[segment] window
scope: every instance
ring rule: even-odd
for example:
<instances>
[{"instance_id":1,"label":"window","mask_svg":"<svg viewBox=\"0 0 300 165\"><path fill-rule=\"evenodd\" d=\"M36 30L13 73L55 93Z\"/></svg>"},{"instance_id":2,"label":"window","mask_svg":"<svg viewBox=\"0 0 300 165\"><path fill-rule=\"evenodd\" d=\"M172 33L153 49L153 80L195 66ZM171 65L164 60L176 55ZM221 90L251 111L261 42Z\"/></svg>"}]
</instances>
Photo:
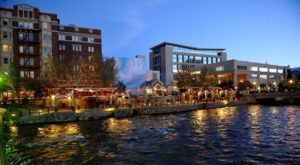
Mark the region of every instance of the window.
<instances>
[{"instance_id":1,"label":"window","mask_svg":"<svg viewBox=\"0 0 300 165\"><path fill-rule=\"evenodd\" d=\"M78 36L72 36L72 41L78 41L76 42L82 41L82 38Z\"/></svg>"},{"instance_id":2,"label":"window","mask_svg":"<svg viewBox=\"0 0 300 165\"><path fill-rule=\"evenodd\" d=\"M259 71L262 72L268 72L268 68L259 68Z\"/></svg>"},{"instance_id":3,"label":"window","mask_svg":"<svg viewBox=\"0 0 300 165\"><path fill-rule=\"evenodd\" d=\"M60 28L60 30L64 30L64 26L61 25Z\"/></svg>"},{"instance_id":4,"label":"window","mask_svg":"<svg viewBox=\"0 0 300 165\"><path fill-rule=\"evenodd\" d=\"M260 79L267 79L267 75L262 75L264 74L260 75Z\"/></svg>"},{"instance_id":5,"label":"window","mask_svg":"<svg viewBox=\"0 0 300 165\"><path fill-rule=\"evenodd\" d=\"M182 55L178 55L178 62L181 63L183 62L182 57Z\"/></svg>"},{"instance_id":6,"label":"window","mask_svg":"<svg viewBox=\"0 0 300 165\"><path fill-rule=\"evenodd\" d=\"M258 71L258 67L254 66L251 66L250 69L250 71Z\"/></svg>"},{"instance_id":7,"label":"window","mask_svg":"<svg viewBox=\"0 0 300 165\"><path fill-rule=\"evenodd\" d=\"M276 73L277 71L277 69L271 68L269 70L270 73Z\"/></svg>"},{"instance_id":8,"label":"window","mask_svg":"<svg viewBox=\"0 0 300 165\"><path fill-rule=\"evenodd\" d=\"M217 58L217 63L221 62L221 58Z\"/></svg>"},{"instance_id":9,"label":"window","mask_svg":"<svg viewBox=\"0 0 300 165\"><path fill-rule=\"evenodd\" d=\"M211 64L211 57L207 57L208 62L207 63L207 64Z\"/></svg>"},{"instance_id":10,"label":"window","mask_svg":"<svg viewBox=\"0 0 300 165\"><path fill-rule=\"evenodd\" d=\"M184 55L184 63L188 63L188 61L189 57L186 55Z\"/></svg>"},{"instance_id":11,"label":"window","mask_svg":"<svg viewBox=\"0 0 300 165\"><path fill-rule=\"evenodd\" d=\"M58 37L59 40L66 40L66 36L61 34L59 34Z\"/></svg>"},{"instance_id":12,"label":"window","mask_svg":"<svg viewBox=\"0 0 300 165\"><path fill-rule=\"evenodd\" d=\"M49 35L47 34L43 34L42 37L43 42L44 41L48 41L49 39Z\"/></svg>"},{"instance_id":13,"label":"window","mask_svg":"<svg viewBox=\"0 0 300 165\"><path fill-rule=\"evenodd\" d=\"M2 22L2 25L7 26L8 25L8 21L4 19Z\"/></svg>"},{"instance_id":14,"label":"window","mask_svg":"<svg viewBox=\"0 0 300 165\"><path fill-rule=\"evenodd\" d=\"M3 38L7 39L8 37L8 32L4 31L3 32Z\"/></svg>"},{"instance_id":15,"label":"window","mask_svg":"<svg viewBox=\"0 0 300 165\"><path fill-rule=\"evenodd\" d=\"M3 60L3 64L8 64L8 58L4 58Z\"/></svg>"},{"instance_id":16,"label":"window","mask_svg":"<svg viewBox=\"0 0 300 165\"><path fill-rule=\"evenodd\" d=\"M278 69L278 73L283 73L283 69Z\"/></svg>"},{"instance_id":17,"label":"window","mask_svg":"<svg viewBox=\"0 0 300 165\"><path fill-rule=\"evenodd\" d=\"M32 58L29 59L29 64L30 66L34 66L34 59Z\"/></svg>"},{"instance_id":18,"label":"window","mask_svg":"<svg viewBox=\"0 0 300 165\"><path fill-rule=\"evenodd\" d=\"M203 64L207 64L207 57L203 57Z\"/></svg>"},{"instance_id":19,"label":"window","mask_svg":"<svg viewBox=\"0 0 300 165\"><path fill-rule=\"evenodd\" d=\"M23 78L24 78L24 71L20 71L20 77Z\"/></svg>"},{"instance_id":20,"label":"window","mask_svg":"<svg viewBox=\"0 0 300 165\"><path fill-rule=\"evenodd\" d=\"M237 65L237 69L240 70L247 70L247 66L239 65Z\"/></svg>"},{"instance_id":21,"label":"window","mask_svg":"<svg viewBox=\"0 0 300 165\"><path fill-rule=\"evenodd\" d=\"M250 77L256 78L257 76L257 74L250 74Z\"/></svg>"},{"instance_id":22,"label":"window","mask_svg":"<svg viewBox=\"0 0 300 165\"><path fill-rule=\"evenodd\" d=\"M275 79L275 75L269 75L270 80L271 79Z\"/></svg>"},{"instance_id":23,"label":"window","mask_svg":"<svg viewBox=\"0 0 300 165\"><path fill-rule=\"evenodd\" d=\"M190 63L194 63L194 56L189 56L189 61Z\"/></svg>"},{"instance_id":24,"label":"window","mask_svg":"<svg viewBox=\"0 0 300 165\"><path fill-rule=\"evenodd\" d=\"M23 40L24 38L24 34L23 33L19 33L19 40Z\"/></svg>"},{"instance_id":25,"label":"window","mask_svg":"<svg viewBox=\"0 0 300 165\"><path fill-rule=\"evenodd\" d=\"M34 53L34 49L33 46L29 46L29 53L32 54Z\"/></svg>"},{"instance_id":26,"label":"window","mask_svg":"<svg viewBox=\"0 0 300 165\"><path fill-rule=\"evenodd\" d=\"M94 52L94 47L90 46L88 48L88 52Z\"/></svg>"},{"instance_id":27,"label":"window","mask_svg":"<svg viewBox=\"0 0 300 165\"><path fill-rule=\"evenodd\" d=\"M177 63L177 55L175 53L172 57L172 59L173 63Z\"/></svg>"},{"instance_id":28,"label":"window","mask_svg":"<svg viewBox=\"0 0 300 165\"><path fill-rule=\"evenodd\" d=\"M202 58L199 56L195 56L195 63L202 63Z\"/></svg>"},{"instance_id":29,"label":"window","mask_svg":"<svg viewBox=\"0 0 300 165\"><path fill-rule=\"evenodd\" d=\"M216 63L216 58L212 58L212 63Z\"/></svg>"},{"instance_id":30,"label":"window","mask_svg":"<svg viewBox=\"0 0 300 165\"><path fill-rule=\"evenodd\" d=\"M25 65L24 64L24 58L20 58L19 61L21 66Z\"/></svg>"},{"instance_id":31,"label":"window","mask_svg":"<svg viewBox=\"0 0 300 165\"><path fill-rule=\"evenodd\" d=\"M49 48L47 47L43 47L43 53L48 53L49 52Z\"/></svg>"},{"instance_id":32,"label":"window","mask_svg":"<svg viewBox=\"0 0 300 165\"><path fill-rule=\"evenodd\" d=\"M82 45L77 45L73 44L72 46L72 50L77 52L81 52L82 50Z\"/></svg>"},{"instance_id":33,"label":"window","mask_svg":"<svg viewBox=\"0 0 300 165\"><path fill-rule=\"evenodd\" d=\"M33 34L32 33L28 33L26 38L27 38L28 41L33 41Z\"/></svg>"},{"instance_id":34,"label":"window","mask_svg":"<svg viewBox=\"0 0 300 165\"><path fill-rule=\"evenodd\" d=\"M65 55L59 55L59 61L65 61Z\"/></svg>"},{"instance_id":35,"label":"window","mask_svg":"<svg viewBox=\"0 0 300 165\"><path fill-rule=\"evenodd\" d=\"M47 22L43 22L42 25L43 30L44 29L48 29L49 28L49 24Z\"/></svg>"},{"instance_id":36,"label":"window","mask_svg":"<svg viewBox=\"0 0 300 165\"><path fill-rule=\"evenodd\" d=\"M74 61L77 61L81 59L81 56L77 55L73 55L72 58Z\"/></svg>"},{"instance_id":37,"label":"window","mask_svg":"<svg viewBox=\"0 0 300 165\"><path fill-rule=\"evenodd\" d=\"M30 71L30 78L34 78L34 71Z\"/></svg>"},{"instance_id":38,"label":"window","mask_svg":"<svg viewBox=\"0 0 300 165\"><path fill-rule=\"evenodd\" d=\"M178 72L177 67L177 65L173 64L173 73L177 73Z\"/></svg>"},{"instance_id":39,"label":"window","mask_svg":"<svg viewBox=\"0 0 300 165\"><path fill-rule=\"evenodd\" d=\"M88 37L88 42L94 43L92 42L94 42L94 38Z\"/></svg>"},{"instance_id":40,"label":"window","mask_svg":"<svg viewBox=\"0 0 300 165\"><path fill-rule=\"evenodd\" d=\"M161 57L160 56L156 56L155 58L154 56L154 62L153 60L155 66L155 64L160 64L161 62Z\"/></svg>"},{"instance_id":41,"label":"window","mask_svg":"<svg viewBox=\"0 0 300 165\"><path fill-rule=\"evenodd\" d=\"M4 52L8 52L9 50L9 45L7 44L3 44L2 47L2 51Z\"/></svg>"},{"instance_id":42,"label":"window","mask_svg":"<svg viewBox=\"0 0 300 165\"><path fill-rule=\"evenodd\" d=\"M59 44L59 50L63 50L61 51L65 50L65 45L63 44Z\"/></svg>"},{"instance_id":43,"label":"window","mask_svg":"<svg viewBox=\"0 0 300 165\"><path fill-rule=\"evenodd\" d=\"M92 61L93 56L88 56L88 60L91 61Z\"/></svg>"},{"instance_id":44,"label":"window","mask_svg":"<svg viewBox=\"0 0 300 165\"><path fill-rule=\"evenodd\" d=\"M33 29L33 23L28 23L28 27L29 29Z\"/></svg>"},{"instance_id":45,"label":"window","mask_svg":"<svg viewBox=\"0 0 300 165\"><path fill-rule=\"evenodd\" d=\"M224 66L218 66L217 68L216 66L216 71L224 71Z\"/></svg>"},{"instance_id":46,"label":"window","mask_svg":"<svg viewBox=\"0 0 300 165\"><path fill-rule=\"evenodd\" d=\"M24 53L24 47L23 46L19 46L19 53Z\"/></svg>"}]
</instances>

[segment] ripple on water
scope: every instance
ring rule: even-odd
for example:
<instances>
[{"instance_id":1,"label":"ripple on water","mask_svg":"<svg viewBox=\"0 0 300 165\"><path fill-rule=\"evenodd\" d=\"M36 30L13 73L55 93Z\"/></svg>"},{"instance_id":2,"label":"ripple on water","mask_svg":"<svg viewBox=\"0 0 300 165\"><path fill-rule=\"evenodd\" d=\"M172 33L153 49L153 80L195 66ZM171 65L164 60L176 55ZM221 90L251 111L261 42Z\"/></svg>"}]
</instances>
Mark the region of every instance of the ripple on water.
<instances>
[{"instance_id":1,"label":"ripple on water","mask_svg":"<svg viewBox=\"0 0 300 165\"><path fill-rule=\"evenodd\" d=\"M208 110L202 110L185 113L167 115L145 116L137 116L126 119L107 119L100 121L91 121L74 123L52 124L37 125L14 127L7 130L6 139L10 141L6 146L13 153L17 154L23 161L29 164L142 164L185 164L287 164L300 163L300 108L297 106L285 106L271 107L255 105L230 108L224 108Z\"/></svg>"}]
</instances>

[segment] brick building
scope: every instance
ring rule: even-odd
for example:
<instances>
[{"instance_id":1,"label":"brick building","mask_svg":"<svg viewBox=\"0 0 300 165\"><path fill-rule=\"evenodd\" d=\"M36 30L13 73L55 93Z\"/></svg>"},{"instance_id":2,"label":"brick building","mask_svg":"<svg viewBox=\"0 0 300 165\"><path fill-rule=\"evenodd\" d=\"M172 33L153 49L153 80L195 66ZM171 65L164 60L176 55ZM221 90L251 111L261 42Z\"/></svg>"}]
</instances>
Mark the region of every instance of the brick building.
<instances>
[{"instance_id":1,"label":"brick building","mask_svg":"<svg viewBox=\"0 0 300 165\"><path fill-rule=\"evenodd\" d=\"M4 73L9 72L9 66L12 62L16 63L20 71L20 75L23 81L34 79L37 80L48 80L52 78L56 78L55 82L61 82L57 86L65 87L86 86L101 86L101 76L102 51L101 30L99 29L78 27L74 25L61 25L57 14L42 12L37 8L27 4L13 5L13 8L0 8L0 14L1 24L0 28L1 38L0 43L1 47L0 54L0 68ZM54 68L49 67L51 63ZM94 76L89 76L92 72ZM56 72L54 75L52 72Z\"/></svg>"}]
</instances>

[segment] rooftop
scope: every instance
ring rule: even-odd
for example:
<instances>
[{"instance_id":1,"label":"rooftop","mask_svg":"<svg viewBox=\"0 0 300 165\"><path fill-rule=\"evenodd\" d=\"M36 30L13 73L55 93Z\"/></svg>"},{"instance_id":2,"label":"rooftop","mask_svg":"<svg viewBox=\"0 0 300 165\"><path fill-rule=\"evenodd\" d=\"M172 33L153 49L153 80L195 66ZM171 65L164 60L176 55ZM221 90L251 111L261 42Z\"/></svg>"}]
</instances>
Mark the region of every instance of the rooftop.
<instances>
[{"instance_id":1,"label":"rooftop","mask_svg":"<svg viewBox=\"0 0 300 165\"><path fill-rule=\"evenodd\" d=\"M164 42L162 43L161 43L151 48L150 49L152 50L156 48L162 47L168 45L180 47L185 48L196 50L206 50L219 51L223 51L227 49L221 48L201 48L189 46L185 45L179 44L168 42Z\"/></svg>"}]
</instances>

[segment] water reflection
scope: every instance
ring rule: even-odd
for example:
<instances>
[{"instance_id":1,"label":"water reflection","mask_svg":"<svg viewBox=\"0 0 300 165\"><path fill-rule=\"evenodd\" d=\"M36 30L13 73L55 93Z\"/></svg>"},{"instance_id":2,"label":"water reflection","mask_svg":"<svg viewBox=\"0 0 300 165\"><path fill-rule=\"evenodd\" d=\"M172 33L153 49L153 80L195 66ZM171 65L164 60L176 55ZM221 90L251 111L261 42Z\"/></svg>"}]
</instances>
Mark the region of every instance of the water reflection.
<instances>
[{"instance_id":1,"label":"water reflection","mask_svg":"<svg viewBox=\"0 0 300 165\"><path fill-rule=\"evenodd\" d=\"M7 143L7 149L9 150L12 160L20 157L22 161L28 164L145 164L146 161L149 164L233 164L274 164L278 163L285 164L300 163L300 108L295 106L282 106L270 107L255 105L250 106L230 107L207 110L200 110L187 113L182 113L165 115L147 116L137 116L125 119L117 119L111 118L103 120L57 124L50 124L15 127L9 127L6 135Z\"/></svg>"},{"instance_id":2,"label":"water reflection","mask_svg":"<svg viewBox=\"0 0 300 165\"><path fill-rule=\"evenodd\" d=\"M37 131L37 136L41 138L51 138L49 139L58 138L60 136L70 135L77 134L80 132L80 127L75 123L71 123L69 124L62 125L58 124L54 124L46 125L37 128L38 132Z\"/></svg>"}]
</instances>

